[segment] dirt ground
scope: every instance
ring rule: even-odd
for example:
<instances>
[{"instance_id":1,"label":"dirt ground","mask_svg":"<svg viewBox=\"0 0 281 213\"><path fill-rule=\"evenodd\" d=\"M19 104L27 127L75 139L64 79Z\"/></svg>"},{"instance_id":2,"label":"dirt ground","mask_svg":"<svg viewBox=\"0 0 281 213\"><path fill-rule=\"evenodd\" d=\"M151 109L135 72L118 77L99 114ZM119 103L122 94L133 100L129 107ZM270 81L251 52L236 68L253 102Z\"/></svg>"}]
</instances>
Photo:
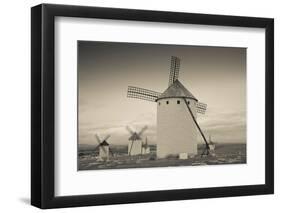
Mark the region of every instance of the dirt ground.
<instances>
[{"instance_id":1,"label":"dirt ground","mask_svg":"<svg viewBox=\"0 0 281 213\"><path fill-rule=\"evenodd\" d=\"M217 144L214 152L210 155L201 157L201 154L203 150L203 146L198 145L198 155L188 159L184 160L178 159L177 157L173 157L162 159L156 159L156 149L155 145L150 145L151 152L150 154L134 156L127 156L127 146L121 146L111 147L112 151L114 155L109 157L108 161L104 161L98 158L98 154L97 151L85 150L80 150L78 157L78 170L86 170L109 169L141 168L157 167L180 166L194 166L211 165L234 164L241 164L246 163L246 144Z\"/></svg>"}]
</instances>

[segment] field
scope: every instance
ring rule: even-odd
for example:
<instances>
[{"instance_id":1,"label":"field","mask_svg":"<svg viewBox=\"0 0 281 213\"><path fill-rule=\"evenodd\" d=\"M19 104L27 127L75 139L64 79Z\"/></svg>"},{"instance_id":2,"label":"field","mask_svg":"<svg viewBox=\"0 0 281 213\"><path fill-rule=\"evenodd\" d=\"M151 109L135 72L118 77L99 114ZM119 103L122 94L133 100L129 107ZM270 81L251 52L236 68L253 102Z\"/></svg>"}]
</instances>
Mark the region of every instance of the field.
<instances>
[{"instance_id":1,"label":"field","mask_svg":"<svg viewBox=\"0 0 281 213\"><path fill-rule=\"evenodd\" d=\"M78 170L86 170L109 169L139 168L157 167L180 166L189 166L210 165L233 164L241 164L246 163L246 144L216 144L215 150L211 155L200 157L203 150L203 145L198 145L198 155L188 159L182 160L176 157L171 157L163 159L156 159L156 145L150 145L151 152L149 154L133 156L128 156L127 151L127 146L123 145L119 145L111 146L111 149L114 155L109 157L108 161L103 161L98 158L98 151L93 149L95 148L90 146L79 147L78 162Z\"/></svg>"}]
</instances>

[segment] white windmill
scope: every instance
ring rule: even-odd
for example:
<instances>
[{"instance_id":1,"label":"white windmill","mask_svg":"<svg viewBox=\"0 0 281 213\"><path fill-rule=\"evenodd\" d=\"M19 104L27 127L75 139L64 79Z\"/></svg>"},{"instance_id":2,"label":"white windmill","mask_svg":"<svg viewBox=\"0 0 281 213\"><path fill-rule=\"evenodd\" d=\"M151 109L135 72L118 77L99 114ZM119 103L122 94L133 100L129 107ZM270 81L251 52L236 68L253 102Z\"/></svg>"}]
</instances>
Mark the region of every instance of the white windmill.
<instances>
[{"instance_id":1,"label":"white windmill","mask_svg":"<svg viewBox=\"0 0 281 213\"><path fill-rule=\"evenodd\" d=\"M149 154L150 152L150 148L148 144L148 140L146 136L145 142L142 143L142 150L141 154Z\"/></svg>"},{"instance_id":2,"label":"white windmill","mask_svg":"<svg viewBox=\"0 0 281 213\"><path fill-rule=\"evenodd\" d=\"M212 141L211 136L210 134L209 139L209 145L210 151L214 151L215 149L215 147L216 143Z\"/></svg>"},{"instance_id":3,"label":"white windmill","mask_svg":"<svg viewBox=\"0 0 281 213\"><path fill-rule=\"evenodd\" d=\"M127 97L140 99L155 102L157 102L157 158L164 158L170 155L178 155L183 152L189 155L197 155L197 132L196 128L198 129L205 142L205 149L202 155L209 155L209 145L201 129L196 120L197 112L204 114L206 110L207 105L199 102L182 84L178 79L180 64L180 59L172 55L171 60L169 83L168 88L162 93L137 87L129 86L128 89Z\"/></svg>"},{"instance_id":4,"label":"white windmill","mask_svg":"<svg viewBox=\"0 0 281 213\"><path fill-rule=\"evenodd\" d=\"M109 146L109 143L106 141L109 139L110 135L108 135L103 139L101 139L99 135L95 134L97 135L95 135L97 140L98 146L93 150L99 149L99 158L102 160L107 161L109 158L110 153L112 156L113 154L113 153Z\"/></svg>"},{"instance_id":5,"label":"white windmill","mask_svg":"<svg viewBox=\"0 0 281 213\"><path fill-rule=\"evenodd\" d=\"M127 129L131 135L128 140L129 140L128 149L128 155L138 155L142 154L142 137L141 137L143 133L147 128L147 126L145 126L138 132L132 129L131 127L127 126Z\"/></svg>"}]
</instances>

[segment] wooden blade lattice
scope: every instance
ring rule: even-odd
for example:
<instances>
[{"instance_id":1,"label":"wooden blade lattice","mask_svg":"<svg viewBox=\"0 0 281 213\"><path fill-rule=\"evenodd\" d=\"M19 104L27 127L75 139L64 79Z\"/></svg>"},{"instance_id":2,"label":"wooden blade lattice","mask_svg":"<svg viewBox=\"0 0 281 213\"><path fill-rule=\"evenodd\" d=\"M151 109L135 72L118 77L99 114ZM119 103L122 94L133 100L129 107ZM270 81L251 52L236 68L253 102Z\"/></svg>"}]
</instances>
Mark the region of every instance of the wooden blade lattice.
<instances>
[{"instance_id":1,"label":"wooden blade lattice","mask_svg":"<svg viewBox=\"0 0 281 213\"><path fill-rule=\"evenodd\" d=\"M169 80L169 86L171 85L178 79L179 75L180 63L180 59L178 57L172 56L171 59L170 73Z\"/></svg>"},{"instance_id":2,"label":"wooden blade lattice","mask_svg":"<svg viewBox=\"0 0 281 213\"><path fill-rule=\"evenodd\" d=\"M205 112L207 108L207 104L199 102L197 102L196 105L196 109L197 113L205 114Z\"/></svg>"},{"instance_id":3,"label":"wooden blade lattice","mask_svg":"<svg viewBox=\"0 0 281 213\"><path fill-rule=\"evenodd\" d=\"M143 133L148 127L146 126L144 126L141 130L138 135L141 137L141 136Z\"/></svg>"},{"instance_id":4,"label":"wooden blade lattice","mask_svg":"<svg viewBox=\"0 0 281 213\"><path fill-rule=\"evenodd\" d=\"M128 87L127 97L129 98L133 98L145 100L155 102L157 99L161 94L161 93L150 90L145 89L131 86Z\"/></svg>"}]
</instances>

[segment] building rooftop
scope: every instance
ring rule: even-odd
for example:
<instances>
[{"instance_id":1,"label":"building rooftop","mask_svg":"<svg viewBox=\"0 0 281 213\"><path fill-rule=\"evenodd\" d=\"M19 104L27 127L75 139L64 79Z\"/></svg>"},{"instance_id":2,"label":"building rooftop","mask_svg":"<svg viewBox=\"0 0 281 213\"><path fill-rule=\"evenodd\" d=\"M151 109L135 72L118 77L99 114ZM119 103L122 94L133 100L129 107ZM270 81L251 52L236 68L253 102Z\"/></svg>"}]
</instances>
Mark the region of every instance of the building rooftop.
<instances>
[{"instance_id":1,"label":"building rooftop","mask_svg":"<svg viewBox=\"0 0 281 213\"><path fill-rule=\"evenodd\" d=\"M104 140L102 143L99 144L102 146L109 146L109 143L108 145L107 141Z\"/></svg>"},{"instance_id":2,"label":"building rooftop","mask_svg":"<svg viewBox=\"0 0 281 213\"><path fill-rule=\"evenodd\" d=\"M180 97L184 97L193 99L197 101L197 100L193 95L192 93L187 90L179 80L176 80L173 84L168 87L158 98L158 99L169 98Z\"/></svg>"},{"instance_id":3,"label":"building rooftop","mask_svg":"<svg viewBox=\"0 0 281 213\"><path fill-rule=\"evenodd\" d=\"M129 140L135 141L136 140L141 140L140 136L136 133L133 133L129 138Z\"/></svg>"}]
</instances>

